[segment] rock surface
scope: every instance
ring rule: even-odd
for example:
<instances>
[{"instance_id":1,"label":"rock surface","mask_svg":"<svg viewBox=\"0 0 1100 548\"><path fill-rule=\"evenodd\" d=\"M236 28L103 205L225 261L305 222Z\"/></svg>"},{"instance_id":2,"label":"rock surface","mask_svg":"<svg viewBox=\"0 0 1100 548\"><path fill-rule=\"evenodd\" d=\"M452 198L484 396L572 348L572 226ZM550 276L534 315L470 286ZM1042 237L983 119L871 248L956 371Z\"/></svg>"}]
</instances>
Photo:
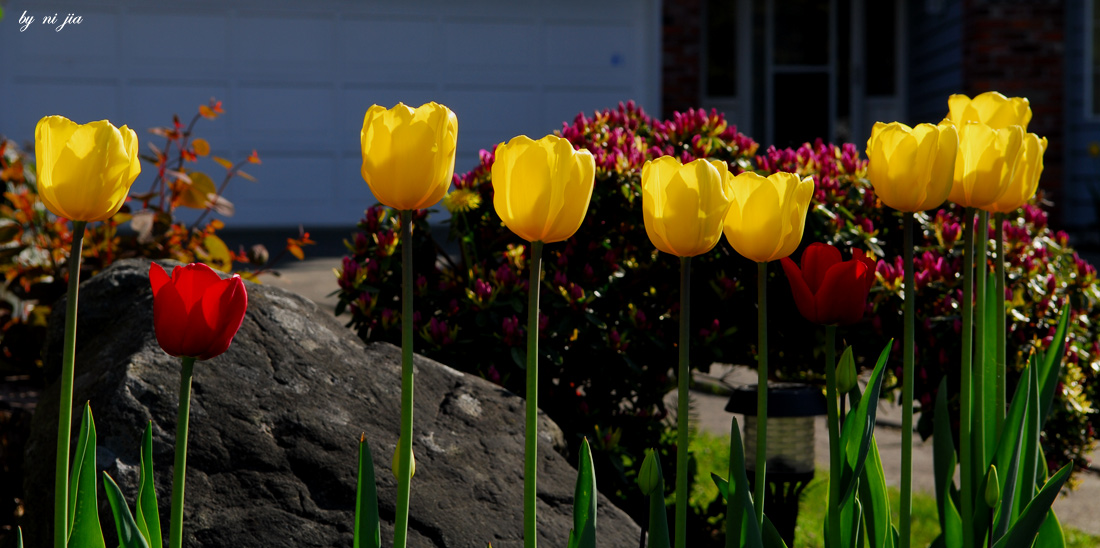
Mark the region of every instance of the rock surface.
<instances>
[{"instance_id":1,"label":"rock surface","mask_svg":"<svg viewBox=\"0 0 1100 548\"><path fill-rule=\"evenodd\" d=\"M383 544L391 544L396 491L389 464L399 432L400 349L388 344L365 345L333 317L298 295L248 283L249 308L241 330L227 353L194 367L183 544L190 547L351 547L358 438L363 431L372 448L378 484ZM410 547L448 547L519 546L522 541L523 443L523 400L495 385L417 356L414 451L417 462L410 511ZM153 421L156 480L163 530L167 534L180 363L160 350L154 335L147 261L129 260L118 263L81 286L74 402L74 446L81 404L90 399L98 433L97 465L115 478L132 503L137 488L140 437L146 421ZM58 384L42 395L26 454L26 546L50 546ZM558 427L543 416L540 425L538 493L539 544L565 547L571 522L575 468L555 450L564 446ZM597 534L603 546L636 546L641 530L627 515L600 496ZM63 317L51 317L51 342L46 366L59 367ZM101 521L111 547L115 528L100 490Z\"/></svg>"}]
</instances>

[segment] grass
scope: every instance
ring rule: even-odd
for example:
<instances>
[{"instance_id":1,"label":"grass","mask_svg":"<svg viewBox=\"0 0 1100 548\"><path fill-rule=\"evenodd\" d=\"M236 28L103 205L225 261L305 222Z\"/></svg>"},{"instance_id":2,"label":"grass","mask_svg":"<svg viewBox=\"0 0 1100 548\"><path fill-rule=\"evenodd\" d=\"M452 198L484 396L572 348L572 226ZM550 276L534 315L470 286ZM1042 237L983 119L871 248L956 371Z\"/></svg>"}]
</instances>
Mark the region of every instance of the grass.
<instances>
[{"instance_id":1,"label":"grass","mask_svg":"<svg viewBox=\"0 0 1100 548\"><path fill-rule=\"evenodd\" d=\"M717 490L710 477L711 471L725 478L728 471L729 437L703 432L695 432L692 440L691 450L697 460L697 470L691 496L692 506L702 506L717 496ZM788 548L823 548L823 527L828 489L828 471L818 469L813 480L803 492L795 534L795 545ZM915 491L913 498L912 529L913 546L918 547L928 546L940 533L935 496ZM1100 545L1100 537L1068 527L1064 527L1067 548L1094 548ZM894 525L898 524L899 494L898 488L890 487L889 492Z\"/></svg>"}]
</instances>

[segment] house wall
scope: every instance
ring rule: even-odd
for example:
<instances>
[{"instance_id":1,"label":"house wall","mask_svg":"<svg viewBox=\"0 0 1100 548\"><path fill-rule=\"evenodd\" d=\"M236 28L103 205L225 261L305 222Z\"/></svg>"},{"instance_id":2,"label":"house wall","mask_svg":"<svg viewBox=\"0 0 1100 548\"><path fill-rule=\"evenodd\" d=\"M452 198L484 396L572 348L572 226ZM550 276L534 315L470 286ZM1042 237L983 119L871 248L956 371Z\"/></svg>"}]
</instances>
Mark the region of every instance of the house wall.
<instances>
[{"instance_id":1,"label":"house wall","mask_svg":"<svg viewBox=\"0 0 1100 548\"><path fill-rule=\"evenodd\" d=\"M947 114L947 99L949 95L960 92L963 86L962 55L962 2L927 2L923 0L912 0L909 4L909 28L910 36L908 81L910 86L909 90L908 121L911 125L924 122L937 123Z\"/></svg>"},{"instance_id":2,"label":"house wall","mask_svg":"<svg viewBox=\"0 0 1100 548\"><path fill-rule=\"evenodd\" d=\"M1096 225L1100 220L1097 216L1097 205L1090 196L1090 190L1100 196L1100 158L1091 147L1100 148L1100 117L1090 115L1086 93L1089 88L1086 84L1089 42L1089 33L1086 25L1091 24L1086 7L1087 0L1067 0L1064 21L1065 29L1065 98L1063 113L1066 122L1064 134L1064 151L1066 159L1064 170L1064 186L1066 195L1074 198L1065 202L1064 215L1067 226L1079 232L1088 231L1085 235L1095 245L1100 239Z\"/></svg>"},{"instance_id":3,"label":"house wall","mask_svg":"<svg viewBox=\"0 0 1100 548\"><path fill-rule=\"evenodd\" d=\"M960 91L971 96L989 90L996 90L1008 96L1029 97L1033 114L1028 131L1048 138L1048 148L1044 156L1045 169L1041 179L1041 188L1054 203L1051 213L1051 223L1063 226L1068 219L1070 202L1080 200L1079 196L1066 193L1063 185L1066 139L1066 117L1064 108L1066 85L1065 75L1066 39L1065 29L1066 5L1065 0L1049 0L1033 2L1007 2L996 0L964 0L963 8L963 85Z\"/></svg>"},{"instance_id":4,"label":"house wall","mask_svg":"<svg viewBox=\"0 0 1100 548\"><path fill-rule=\"evenodd\" d=\"M374 200L360 174L359 134L365 112L371 104L391 106L400 101L415 106L434 100L454 109L459 119L457 173L477 164L478 151L522 133L539 138L581 113L611 107L631 99L652 112L660 111L659 0L462 0L257 0L168 2L149 0L9 0L0 27L0 131L21 143L32 139L36 121L46 114L62 114L80 122L103 119L135 128L144 150L147 142L164 143L147 132L148 127L169 125L175 112L186 122L212 95L223 102L226 114L216 121L199 120L195 134L209 140L216 155L238 160L256 149L264 163L246 168L259 182L235 180L225 195L238 209L229 226L351 226ZM40 21L52 13L81 15L81 24L57 29ZM205 158L196 167L220 182L223 169ZM149 188L155 175L148 165L134 186L139 193ZM19 20L25 12L37 21L21 32Z\"/></svg>"},{"instance_id":5,"label":"house wall","mask_svg":"<svg viewBox=\"0 0 1100 548\"><path fill-rule=\"evenodd\" d=\"M700 107L702 96L701 89L703 14L702 0L664 0L662 7L662 50L661 54L662 80L662 115L668 117L674 112Z\"/></svg>"}]
</instances>

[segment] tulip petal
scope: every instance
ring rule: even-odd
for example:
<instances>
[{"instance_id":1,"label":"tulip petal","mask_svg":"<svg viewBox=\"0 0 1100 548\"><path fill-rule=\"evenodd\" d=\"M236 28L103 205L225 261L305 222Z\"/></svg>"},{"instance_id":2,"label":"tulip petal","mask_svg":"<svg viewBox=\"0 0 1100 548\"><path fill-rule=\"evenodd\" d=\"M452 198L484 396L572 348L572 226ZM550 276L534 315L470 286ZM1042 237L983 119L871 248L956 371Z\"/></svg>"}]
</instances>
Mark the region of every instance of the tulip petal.
<instances>
[{"instance_id":1,"label":"tulip petal","mask_svg":"<svg viewBox=\"0 0 1100 548\"><path fill-rule=\"evenodd\" d=\"M801 273L811 293L819 292L829 269L842 261L840 250L834 246L818 242L813 242L803 251L801 259Z\"/></svg>"},{"instance_id":2,"label":"tulip petal","mask_svg":"<svg viewBox=\"0 0 1100 548\"><path fill-rule=\"evenodd\" d=\"M813 293L807 284L804 277L805 273L801 271L789 257L782 257L781 264L789 281L795 303L801 314L808 320L815 323L819 323L819 320L815 301ZM805 261L805 255L803 255L803 261Z\"/></svg>"},{"instance_id":3,"label":"tulip petal","mask_svg":"<svg viewBox=\"0 0 1100 548\"><path fill-rule=\"evenodd\" d=\"M242 323L247 305L247 296L240 276L234 275L233 277L223 280L207 289L202 298L202 308L205 321L211 328L210 337L203 350L197 357L202 360L210 359L225 352L228 348Z\"/></svg>"},{"instance_id":4,"label":"tulip petal","mask_svg":"<svg viewBox=\"0 0 1100 548\"><path fill-rule=\"evenodd\" d=\"M189 315L193 308L201 299L207 288L221 281L221 277L208 266L202 263L192 263L182 267L178 267L172 271L173 284L184 302L186 311Z\"/></svg>"},{"instance_id":5,"label":"tulip petal","mask_svg":"<svg viewBox=\"0 0 1100 548\"><path fill-rule=\"evenodd\" d=\"M857 278L857 273L865 270L866 266L857 261L846 261L836 264L827 272L821 288L815 293L817 308L822 311L822 321L827 324L848 324L856 322L862 317L863 311L866 306L866 295L860 295L860 291L863 287L863 281Z\"/></svg>"},{"instance_id":6,"label":"tulip petal","mask_svg":"<svg viewBox=\"0 0 1100 548\"><path fill-rule=\"evenodd\" d=\"M152 290L155 297L162 287L171 282L171 278L159 264L154 262L150 264L149 276Z\"/></svg>"},{"instance_id":7,"label":"tulip petal","mask_svg":"<svg viewBox=\"0 0 1100 548\"><path fill-rule=\"evenodd\" d=\"M184 356L183 344L187 329L186 317L187 318L186 308L182 299L174 285L169 283L161 286L154 294L154 324L155 332L159 345L169 354L175 356Z\"/></svg>"}]
</instances>

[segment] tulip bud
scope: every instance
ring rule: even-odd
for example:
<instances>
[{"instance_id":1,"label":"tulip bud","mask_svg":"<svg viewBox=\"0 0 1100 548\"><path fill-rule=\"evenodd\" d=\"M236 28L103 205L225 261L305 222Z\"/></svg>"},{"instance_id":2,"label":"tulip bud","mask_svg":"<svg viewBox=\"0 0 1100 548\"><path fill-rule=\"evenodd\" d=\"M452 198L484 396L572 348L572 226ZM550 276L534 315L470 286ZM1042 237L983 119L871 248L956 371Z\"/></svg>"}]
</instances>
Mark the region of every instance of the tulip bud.
<instances>
[{"instance_id":1,"label":"tulip bud","mask_svg":"<svg viewBox=\"0 0 1100 548\"><path fill-rule=\"evenodd\" d=\"M991 508L995 508L1000 498L999 480L996 466L991 464L986 479L987 483L984 495L986 504Z\"/></svg>"},{"instance_id":2,"label":"tulip bud","mask_svg":"<svg viewBox=\"0 0 1100 548\"><path fill-rule=\"evenodd\" d=\"M837 388L840 394L845 394L849 392L856 386L858 378L853 359L844 359L842 358L836 369L836 376Z\"/></svg>"},{"instance_id":3,"label":"tulip bud","mask_svg":"<svg viewBox=\"0 0 1100 548\"><path fill-rule=\"evenodd\" d=\"M637 482L643 494L647 496L654 492L661 483L661 475L659 459L657 452L651 449L646 451L646 455L638 474Z\"/></svg>"},{"instance_id":4,"label":"tulip bud","mask_svg":"<svg viewBox=\"0 0 1100 548\"><path fill-rule=\"evenodd\" d=\"M396 446L392 459L392 470L395 478L400 479L400 471L399 458L401 445L400 440ZM410 478L415 475L416 467L415 454L410 454L411 469Z\"/></svg>"}]
</instances>

